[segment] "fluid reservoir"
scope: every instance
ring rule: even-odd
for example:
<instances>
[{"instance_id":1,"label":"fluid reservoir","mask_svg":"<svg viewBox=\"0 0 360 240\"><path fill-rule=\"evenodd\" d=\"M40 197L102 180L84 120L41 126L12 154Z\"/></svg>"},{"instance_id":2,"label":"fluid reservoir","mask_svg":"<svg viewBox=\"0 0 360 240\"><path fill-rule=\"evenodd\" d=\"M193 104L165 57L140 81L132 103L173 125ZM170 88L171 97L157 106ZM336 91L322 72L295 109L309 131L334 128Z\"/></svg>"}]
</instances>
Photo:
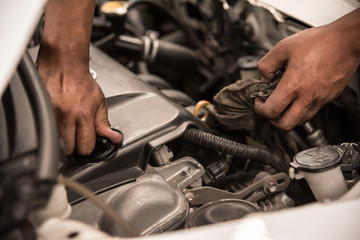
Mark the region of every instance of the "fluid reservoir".
<instances>
[{"instance_id":1,"label":"fluid reservoir","mask_svg":"<svg viewBox=\"0 0 360 240\"><path fill-rule=\"evenodd\" d=\"M292 162L289 174L291 179L298 179L305 178L311 189L317 201L322 201L327 199L332 200L337 199L347 192L348 189L343 175L340 168L341 160L346 148L342 146L331 146L325 146L308 149L299 153L294 157L294 161Z\"/></svg>"}]
</instances>

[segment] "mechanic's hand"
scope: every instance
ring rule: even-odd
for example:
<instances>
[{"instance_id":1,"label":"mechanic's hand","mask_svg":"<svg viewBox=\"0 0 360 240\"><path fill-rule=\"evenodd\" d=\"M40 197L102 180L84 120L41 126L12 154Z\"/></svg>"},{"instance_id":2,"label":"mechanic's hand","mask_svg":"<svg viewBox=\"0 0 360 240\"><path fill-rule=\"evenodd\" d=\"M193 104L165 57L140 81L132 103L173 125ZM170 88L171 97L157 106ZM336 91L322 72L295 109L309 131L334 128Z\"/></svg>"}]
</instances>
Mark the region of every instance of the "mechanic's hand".
<instances>
[{"instance_id":1,"label":"mechanic's hand","mask_svg":"<svg viewBox=\"0 0 360 240\"><path fill-rule=\"evenodd\" d=\"M286 69L277 87L265 102L259 99L255 99L255 110L259 115L269 119L274 126L287 130L291 130L296 126L304 123L312 118L323 105L337 97L343 90L349 80L356 70L360 62L360 58L357 49L354 49L353 37L350 32L360 32L359 28L350 30L337 22L320 27L309 29L298 33L281 41L258 62L258 69L262 75L262 80L268 83L272 81L276 73L280 69Z\"/></svg>"},{"instance_id":2,"label":"mechanic's hand","mask_svg":"<svg viewBox=\"0 0 360 240\"><path fill-rule=\"evenodd\" d=\"M46 87L50 95L57 119L60 135L64 141L65 153L67 156L75 152L81 155L89 155L94 149L96 139L96 135L107 137L114 143L120 143L122 140L122 135L111 130L107 114L107 107L103 92L90 74L88 64L81 65L71 61L70 67L66 64L62 64L58 61L53 65L52 57L48 57L46 53L40 53L38 60L38 66L39 72L44 81Z\"/></svg>"},{"instance_id":3,"label":"mechanic's hand","mask_svg":"<svg viewBox=\"0 0 360 240\"><path fill-rule=\"evenodd\" d=\"M92 78L89 72L89 50L90 46L91 32L96 1L82 0L73 1L71 0L48 0L45 9L45 21L44 30L37 60L38 68L40 74L50 95L57 119L58 123L59 132L64 142L65 151L66 155L70 155L75 152L81 155L89 155L93 151L95 144L97 135L109 138L115 144L122 142L122 135L111 130L107 115L107 107L104 95L99 86Z\"/></svg>"}]
</instances>

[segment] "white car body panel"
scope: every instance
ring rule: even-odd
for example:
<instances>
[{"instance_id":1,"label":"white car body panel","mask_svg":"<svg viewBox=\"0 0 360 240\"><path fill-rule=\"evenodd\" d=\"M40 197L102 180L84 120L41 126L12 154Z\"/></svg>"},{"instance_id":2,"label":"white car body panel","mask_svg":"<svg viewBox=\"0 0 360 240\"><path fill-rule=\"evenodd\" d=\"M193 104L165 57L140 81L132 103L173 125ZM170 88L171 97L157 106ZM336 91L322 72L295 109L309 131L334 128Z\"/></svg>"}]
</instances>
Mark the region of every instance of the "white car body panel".
<instances>
[{"instance_id":1,"label":"white car body panel","mask_svg":"<svg viewBox=\"0 0 360 240\"><path fill-rule=\"evenodd\" d=\"M45 0L2 0L0 4L0 30L1 34L0 43L0 95L2 95L16 68L32 36L34 30L40 18L45 4Z\"/></svg>"}]
</instances>

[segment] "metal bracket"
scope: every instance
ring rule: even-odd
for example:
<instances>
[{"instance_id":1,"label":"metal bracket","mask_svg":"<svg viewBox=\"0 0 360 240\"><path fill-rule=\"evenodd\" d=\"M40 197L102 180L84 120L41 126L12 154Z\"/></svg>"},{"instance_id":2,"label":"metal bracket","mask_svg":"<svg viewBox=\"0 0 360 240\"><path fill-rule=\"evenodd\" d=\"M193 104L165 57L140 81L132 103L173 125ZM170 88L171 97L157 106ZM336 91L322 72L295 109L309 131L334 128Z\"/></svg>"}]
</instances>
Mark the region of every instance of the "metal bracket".
<instances>
[{"instance_id":1,"label":"metal bracket","mask_svg":"<svg viewBox=\"0 0 360 240\"><path fill-rule=\"evenodd\" d=\"M190 157L185 157L160 167L154 169L167 181L169 185L182 191L184 189L196 181L201 178L201 176L205 174L205 170L204 170L203 166L194 159Z\"/></svg>"},{"instance_id":2,"label":"metal bracket","mask_svg":"<svg viewBox=\"0 0 360 240\"><path fill-rule=\"evenodd\" d=\"M274 175L264 177L263 179L254 183L240 191L235 193L230 192L210 187L202 187L194 189L189 189L184 192L185 196L189 202L190 206L202 205L203 204L214 201L217 201L221 199L227 199L231 198L236 199L244 199L252 202L256 202L261 199L267 196L280 192L284 190L289 186L290 180L287 174L283 173L279 173Z\"/></svg>"}]
</instances>

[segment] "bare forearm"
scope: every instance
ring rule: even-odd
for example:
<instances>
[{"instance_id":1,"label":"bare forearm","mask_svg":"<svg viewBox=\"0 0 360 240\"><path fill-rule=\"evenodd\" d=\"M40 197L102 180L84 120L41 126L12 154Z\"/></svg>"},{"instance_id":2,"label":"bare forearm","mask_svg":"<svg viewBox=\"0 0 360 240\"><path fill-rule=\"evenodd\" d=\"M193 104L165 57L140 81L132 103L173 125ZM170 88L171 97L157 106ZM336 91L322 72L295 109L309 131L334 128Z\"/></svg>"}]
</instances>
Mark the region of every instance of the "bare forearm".
<instances>
[{"instance_id":1,"label":"bare forearm","mask_svg":"<svg viewBox=\"0 0 360 240\"><path fill-rule=\"evenodd\" d=\"M88 63L89 57L89 48L91 31L93 14L94 14L95 0L48 0L45 12L45 25L41 48L51 55L71 64L75 61L79 62Z\"/></svg>"},{"instance_id":2,"label":"bare forearm","mask_svg":"<svg viewBox=\"0 0 360 240\"><path fill-rule=\"evenodd\" d=\"M339 39L343 40L343 45L346 46L344 49L349 51L348 54L356 54L358 58L358 62L360 65L360 12L360 8L357 9L342 17L330 24L325 27L328 27L334 29L334 34L338 35Z\"/></svg>"},{"instance_id":3,"label":"bare forearm","mask_svg":"<svg viewBox=\"0 0 360 240\"><path fill-rule=\"evenodd\" d=\"M42 78L50 96L58 122L59 133L64 142L65 155L69 155L75 152L81 155L87 155L91 153L94 148L96 135L107 137L114 143L120 143L122 139L121 135L114 132L110 128L107 116L107 107L104 95L96 81L91 76L89 72L89 50L93 13L94 15L95 0L48 0L45 12L45 24L44 33L37 60L39 73Z\"/></svg>"}]
</instances>

